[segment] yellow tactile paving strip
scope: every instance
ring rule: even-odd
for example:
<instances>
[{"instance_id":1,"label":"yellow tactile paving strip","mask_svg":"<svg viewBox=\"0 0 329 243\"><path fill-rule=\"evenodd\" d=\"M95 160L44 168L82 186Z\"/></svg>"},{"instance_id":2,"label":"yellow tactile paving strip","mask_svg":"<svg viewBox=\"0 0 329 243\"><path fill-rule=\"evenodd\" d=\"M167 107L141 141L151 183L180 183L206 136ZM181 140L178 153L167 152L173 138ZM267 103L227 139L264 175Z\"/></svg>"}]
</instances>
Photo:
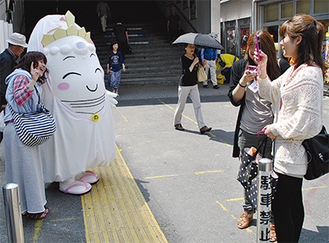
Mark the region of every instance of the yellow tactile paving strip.
<instances>
[{"instance_id":1,"label":"yellow tactile paving strip","mask_svg":"<svg viewBox=\"0 0 329 243\"><path fill-rule=\"evenodd\" d=\"M93 188L90 193L81 196L86 235L86 242L107 242L142 243L151 242L149 243L162 242L167 243L167 241L137 185L128 168L121 154L117 148L116 160L111 163L108 167L101 167L93 168L93 171L100 176L100 180Z\"/></svg>"}]
</instances>

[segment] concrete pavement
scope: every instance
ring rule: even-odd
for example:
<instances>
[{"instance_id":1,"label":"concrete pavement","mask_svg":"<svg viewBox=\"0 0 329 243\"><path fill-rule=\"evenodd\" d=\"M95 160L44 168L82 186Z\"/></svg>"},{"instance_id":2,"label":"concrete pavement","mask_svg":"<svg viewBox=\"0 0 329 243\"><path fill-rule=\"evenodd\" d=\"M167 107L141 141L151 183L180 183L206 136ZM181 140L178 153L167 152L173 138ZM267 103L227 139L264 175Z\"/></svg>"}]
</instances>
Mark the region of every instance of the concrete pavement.
<instances>
[{"instance_id":1,"label":"concrete pavement","mask_svg":"<svg viewBox=\"0 0 329 243\"><path fill-rule=\"evenodd\" d=\"M200 135L197 128L191 103L188 103L184 112L183 125L187 131L180 132L173 129L172 119L177 99L177 87L165 87L142 89L120 89L117 108L113 110L118 151L117 159L107 168L96 168L102 179L90 193L79 197L59 193L57 183L48 184L46 191L51 213L43 220L36 221L24 220L25 242L180 242L255 242L256 219L247 230L237 230L236 221L242 212L241 202L242 192L241 187L235 179L239 162L231 157L234 126L237 113L237 108L231 106L226 96L228 89L228 85L221 85L220 90L200 88L203 115L207 125L212 126L213 130L205 135ZM304 183L304 199L306 215L300 242L327 242L329 226L327 222L328 210L327 204L328 192L328 175L320 179ZM5 185L3 146L0 145L0 182ZM6 242L4 217L0 217L0 242ZM329 101L325 98L324 113L325 126L329 127ZM3 214L3 207L0 207L0 213Z\"/></svg>"}]
</instances>

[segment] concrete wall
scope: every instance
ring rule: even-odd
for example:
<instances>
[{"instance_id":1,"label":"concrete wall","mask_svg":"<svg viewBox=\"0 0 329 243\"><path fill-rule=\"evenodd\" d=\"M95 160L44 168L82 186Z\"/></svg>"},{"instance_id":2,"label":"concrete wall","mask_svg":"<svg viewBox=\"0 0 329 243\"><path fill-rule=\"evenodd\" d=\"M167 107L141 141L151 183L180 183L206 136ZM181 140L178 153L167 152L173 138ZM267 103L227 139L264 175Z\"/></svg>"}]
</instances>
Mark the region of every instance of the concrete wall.
<instances>
[{"instance_id":1,"label":"concrete wall","mask_svg":"<svg viewBox=\"0 0 329 243\"><path fill-rule=\"evenodd\" d=\"M232 0L228 2L226 2L221 4L221 21L226 21L250 17L252 12L252 1L250 0Z\"/></svg>"},{"instance_id":2,"label":"concrete wall","mask_svg":"<svg viewBox=\"0 0 329 243\"><path fill-rule=\"evenodd\" d=\"M0 0L0 20L1 20L5 21L6 19L6 11L5 0Z\"/></svg>"},{"instance_id":3,"label":"concrete wall","mask_svg":"<svg viewBox=\"0 0 329 243\"><path fill-rule=\"evenodd\" d=\"M219 33L220 34L221 30L220 32L221 14L221 4L219 0L211 0L211 21L211 32L215 33Z\"/></svg>"}]
</instances>

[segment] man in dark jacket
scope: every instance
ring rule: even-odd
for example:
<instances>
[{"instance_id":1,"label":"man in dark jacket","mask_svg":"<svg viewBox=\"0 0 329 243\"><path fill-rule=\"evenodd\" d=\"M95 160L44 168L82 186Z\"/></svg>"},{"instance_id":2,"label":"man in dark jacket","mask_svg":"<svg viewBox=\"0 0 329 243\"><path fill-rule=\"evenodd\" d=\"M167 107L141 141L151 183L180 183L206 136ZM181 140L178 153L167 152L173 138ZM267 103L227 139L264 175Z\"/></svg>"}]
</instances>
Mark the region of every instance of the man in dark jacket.
<instances>
[{"instance_id":1,"label":"man in dark jacket","mask_svg":"<svg viewBox=\"0 0 329 243\"><path fill-rule=\"evenodd\" d=\"M123 25L121 21L118 21L114 28L113 27L112 38L112 42L114 42L114 36L115 34L115 39L118 43L119 47L119 51L122 53L123 57L128 53L129 43L129 38L127 28Z\"/></svg>"},{"instance_id":2,"label":"man in dark jacket","mask_svg":"<svg viewBox=\"0 0 329 243\"><path fill-rule=\"evenodd\" d=\"M179 36L181 29L181 25L179 15L178 16L175 12L175 7L172 7L171 9L171 13L167 18L167 31L169 34L170 44Z\"/></svg>"},{"instance_id":3,"label":"man in dark jacket","mask_svg":"<svg viewBox=\"0 0 329 243\"><path fill-rule=\"evenodd\" d=\"M2 111L5 107L7 103L5 97L5 95L7 87L5 83L5 80L8 75L13 71L14 71L15 67L18 63L18 59L19 57L27 46L28 46L26 42L26 38L24 35L17 33L12 33L7 41L8 43L8 48L3 51L0 55L0 108ZM3 135L1 131L0 136L0 143Z\"/></svg>"}]
</instances>

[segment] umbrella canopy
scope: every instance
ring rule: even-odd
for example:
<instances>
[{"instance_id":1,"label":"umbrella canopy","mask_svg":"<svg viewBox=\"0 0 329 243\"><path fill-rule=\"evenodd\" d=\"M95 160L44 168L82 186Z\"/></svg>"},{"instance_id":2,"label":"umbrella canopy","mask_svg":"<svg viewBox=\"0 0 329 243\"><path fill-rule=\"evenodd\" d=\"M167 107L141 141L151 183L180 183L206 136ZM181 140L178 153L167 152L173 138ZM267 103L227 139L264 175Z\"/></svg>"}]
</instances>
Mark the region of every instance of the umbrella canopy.
<instances>
[{"instance_id":1,"label":"umbrella canopy","mask_svg":"<svg viewBox=\"0 0 329 243\"><path fill-rule=\"evenodd\" d=\"M202 47L206 48L219 49L224 50L224 49L220 42L218 42L214 37L213 39L210 35L197 33L188 33L180 36L172 43L174 44L178 44L182 43L189 44L193 44Z\"/></svg>"}]
</instances>

